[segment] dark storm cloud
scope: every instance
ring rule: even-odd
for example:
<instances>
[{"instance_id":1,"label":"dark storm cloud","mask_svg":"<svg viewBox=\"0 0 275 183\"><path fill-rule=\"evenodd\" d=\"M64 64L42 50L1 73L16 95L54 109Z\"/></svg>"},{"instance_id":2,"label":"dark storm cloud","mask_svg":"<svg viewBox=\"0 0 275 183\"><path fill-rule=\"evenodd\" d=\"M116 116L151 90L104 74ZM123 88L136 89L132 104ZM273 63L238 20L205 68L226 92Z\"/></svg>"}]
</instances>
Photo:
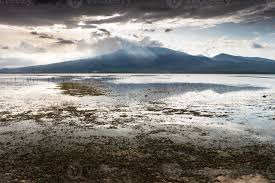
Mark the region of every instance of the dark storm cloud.
<instances>
[{"instance_id":1,"label":"dark storm cloud","mask_svg":"<svg viewBox=\"0 0 275 183\"><path fill-rule=\"evenodd\" d=\"M55 38L51 35L45 33L31 32L30 34L37 36L42 39L53 39Z\"/></svg>"},{"instance_id":2,"label":"dark storm cloud","mask_svg":"<svg viewBox=\"0 0 275 183\"><path fill-rule=\"evenodd\" d=\"M68 44L74 44L76 43L72 40L65 39L61 38L57 38L58 42L56 43L64 45L65 43L65 45Z\"/></svg>"},{"instance_id":3,"label":"dark storm cloud","mask_svg":"<svg viewBox=\"0 0 275 183\"><path fill-rule=\"evenodd\" d=\"M78 27L81 27L83 29L94 29L98 27L94 25L81 25Z\"/></svg>"},{"instance_id":4,"label":"dark storm cloud","mask_svg":"<svg viewBox=\"0 0 275 183\"><path fill-rule=\"evenodd\" d=\"M1 46L1 49L6 50L10 49L9 48L8 46Z\"/></svg>"},{"instance_id":5,"label":"dark storm cloud","mask_svg":"<svg viewBox=\"0 0 275 183\"><path fill-rule=\"evenodd\" d=\"M36 36L41 39L45 39L56 40L56 43L61 45L74 44L75 44L76 41L62 38L57 38L52 35L51 35L44 33L39 33L35 31L31 31L33 32L30 32L30 34Z\"/></svg>"},{"instance_id":6,"label":"dark storm cloud","mask_svg":"<svg viewBox=\"0 0 275 183\"><path fill-rule=\"evenodd\" d=\"M39 33L34 31L32 32L30 32L30 34L35 35L39 35Z\"/></svg>"},{"instance_id":7,"label":"dark storm cloud","mask_svg":"<svg viewBox=\"0 0 275 183\"><path fill-rule=\"evenodd\" d=\"M167 33L173 31L173 29L165 29L165 33L166 31Z\"/></svg>"},{"instance_id":8,"label":"dark storm cloud","mask_svg":"<svg viewBox=\"0 0 275 183\"><path fill-rule=\"evenodd\" d=\"M42 39L46 39L55 40L57 44L62 45L74 44L78 41L61 38L59 37L60 38L55 37L52 35L44 33L39 33L34 31L29 33L31 34L38 37L38 38Z\"/></svg>"},{"instance_id":9,"label":"dark storm cloud","mask_svg":"<svg viewBox=\"0 0 275 183\"><path fill-rule=\"evenodd\" d=\"M252 46L252 48L257 49L264 49L266 47L264 46L259 43L253 43Z\"/></svg>"},{"instance_id":10,"label":"dark storm cloud","mask_svg":"<svg viewBox=\"0 0 275 183\"><path fill-rule=\"evenodd\" d=\"M189 0L182 0L182 4L178 6L173 4L169 4L170 0L132 0L130 4L125 5L116 3L110 3L103 5L93 4L89 5L85 4L79 9L73 9L65 5L67 3L59 3L59 5L53 5L57 3L50 3L41 5L40 0L37 0L37 5L29 7L20 7L20 8L0 6L0 23L3 24L26 25L33 25L31 26L42 25L65 24L69 27L79 26L78 22L75 18L83 15L90 16L110 16L118 12L121 16L117 16L106 19L94 20L87 20L85 27L95 27L96 24L117 22L134 21L152 22L169 18L181 17L184 18L214 18L228 16L238 16L244 18L246 22L251 22L263 19L275 17L275 6L267 6L266 0L231 0L231 4L227 4L224 0L193 0L192 5Z\"/></svg>"},{"instance_id":11,"label":"dark storm cloud","mask_svg":"<svg viewBox=\"0 0 275 183\"><path fill-rule=\"evenodd\" d=\"M105 29L101 28L99 29L98 30L102 32L108 36L111 36L111 32Z\"/></svg>"},{"instance_id":12,"label":"dark storm cloud","mask_svg":"<svg viewBox=\"0 0 275 183\"><path fill-rule=\"evenodd\" d=\"M157 30L155 29L145 29L142 31L147 32L155 32Z\"/></svg>"}]
</instances>

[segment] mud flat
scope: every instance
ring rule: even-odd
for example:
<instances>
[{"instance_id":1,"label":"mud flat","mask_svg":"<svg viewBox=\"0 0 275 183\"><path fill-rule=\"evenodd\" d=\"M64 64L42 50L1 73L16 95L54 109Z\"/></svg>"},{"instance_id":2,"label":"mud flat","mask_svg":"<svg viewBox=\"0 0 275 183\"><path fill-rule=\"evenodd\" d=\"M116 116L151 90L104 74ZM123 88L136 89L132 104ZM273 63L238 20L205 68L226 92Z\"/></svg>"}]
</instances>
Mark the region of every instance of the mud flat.
<instances>
[{"instance_id":1,"label":"mud flat","mask_svg":"<svg viewBox=\"0 0 275 183\"><path fill-rule=\"evenodd\" d=\"M140 84L114 83L117 79L124 76L106 76L96 75L96 77L90 76L68 76L48 79L43 76L43 80L27 78L27 86L19 80L0 81L4 87L0 88L0 182L120 182L149 182L216 182L231 183L254 182L260 183L275 182L275 168L274 123L274 89L268 90L260 89L267 87L236 86L213 84L199 84L195 82L191 84ZM139 77L143 83L147 76L133 75L136 83ZM170 80L177 76L166 76ZM150 81L154 81L154 76L150 76ZM127 76L128 80L132 82L131 77ZM99 79L104 77L104 82Z\"/></svg>"},{"instance_id":2,"label":"mud flat","mask_svg":"<svg viewBox=\"0 0 275 183\"><path fill-rule=\"evenodd\" d=\"M121 133L123 128L115 128L99 127L100 123L96 121L96 111L80 111L72 107L66 107L62 109L50 109L42 114L32 115L30 113L9 117L11 124L7 125L7 120L2 122L0 157L0 177L3 182L246 182L250 180L256 182L270 182L275 180L275 150L272 144L252 140L243 135L239 136L238 146L226 139L207 139L209 131L198 128L189 128L183 127L176 129L170 126L154 128L147 130L137 125L132 126L128 133ZM190 134L199 132L198 137L204 143L188 141L177 142L171 137L176 134L192 138ZM126 116L122 116L119 121L123 124ZM72 121L68 122L68 118L75 119L76 123Z\"/></svg>"}]
</instances>

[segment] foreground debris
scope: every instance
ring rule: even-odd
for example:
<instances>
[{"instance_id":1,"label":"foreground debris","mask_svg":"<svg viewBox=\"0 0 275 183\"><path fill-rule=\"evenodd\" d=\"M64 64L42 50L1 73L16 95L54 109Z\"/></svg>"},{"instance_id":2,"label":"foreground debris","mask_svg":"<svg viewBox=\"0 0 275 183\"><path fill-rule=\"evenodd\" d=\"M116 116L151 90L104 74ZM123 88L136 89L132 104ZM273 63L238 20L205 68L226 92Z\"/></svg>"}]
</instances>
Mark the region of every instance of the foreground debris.
<instances>
[{"instance_id":1,"label":"foreground debris","mask_svg":"<svg viewBox=\"0 0 275 183\"><path fill-rule=\"evenodd\" d=\"M251 145L240 147L219 148L219 143L225 142L218 142L205 146L200 144L186 143L179 143L175 142L169 138L160 136L151 136L152 132L143 132L130 136L109 136L95 135L90 128L76 125L64 125L60 123L55 123L55 125L43 125L38 121L39 127L37 131L30 133L23 131L4 133L0 134L2 138L0 152L0 178L5 182L222 182L226 183L253 182L263 182L275 180L275 149L272 144L264 143L251 143ZM69 111L70 118L84 116L84 119L93 123L94 117L86 116L92 112L88 111L83 112L71 107L72 108L57 109L49 116L60 118L60 111ZM28 114L26 120L33 120L38 117ZM173 131L168 128L163 131L173 134ZM154 132L156 135L162 131ZM5 141L2 139L13 139Z\"/></svg>"}]
</instances>

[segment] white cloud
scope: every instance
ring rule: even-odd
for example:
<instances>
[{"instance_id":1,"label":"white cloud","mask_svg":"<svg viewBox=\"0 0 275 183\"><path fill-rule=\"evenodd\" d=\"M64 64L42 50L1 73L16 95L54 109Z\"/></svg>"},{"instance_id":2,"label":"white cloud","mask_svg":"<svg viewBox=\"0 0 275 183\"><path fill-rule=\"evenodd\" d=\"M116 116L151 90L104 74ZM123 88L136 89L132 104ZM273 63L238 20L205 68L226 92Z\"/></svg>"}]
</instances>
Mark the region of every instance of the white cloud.
<instances>
[{"instance_id":1,"label":"white cloud","mask_svg":"<svg viewBox=\"0 0 275 183\"><path fill-rule=\"evenodd\" d=\"M225 53L235 55L253 57L260 57L274 59L275 57L275 52L271 51L275 49L275 45L263 42L261 42L256 39L236 39L225 37L219 37L221 38L213 39L209 39L206 41L191 41L193 42L188 41L180 45L177 45L176 49L187 52L188 53L196 55L202 54L203 55L212 57L221 53ZM259 48L259 44L262 48L263 49L255 49L255 45L256 43Z\"/></svg>"},{"instance_id":2,"label":"white cloud","mask_svg":"<svg viewBox=\"0 0 275 183\"><path fill-rule=\"evenodd\" d=\"M113 52L120 49L125 49L133 47L142 46L146 46L159 47L164 45L161 42L153 40L149 37L145 37L139 40L133 40L116 36L111 37L111 36L94 37L93 38L93 34L90 40L82 40L78 41L77 46L78 50L83 51L90 51L90 53L94 55L98 55Z\"/></svg>"},{"instance_id":3,"label":"white cloud","mask_svg":"<svg viewBox=\"0 0 275 183\"><path fill-rule=\"evenodd\" d=\"M0 56L0 68L7 68L16 67L25 66L29 66L33 64L34 64L34 62L30 60L28 60L17 58L1 58Z\"/></svg>"},{"instance_id":4,"label":"white cloud","mask_svg":"<svg viewBox=\"0 0 275 183\"><path fill-rule=\"evenodd\" d=\"M42 53L46 52L46 49L32 44L22 41L24 42L19 43L21 44L14 48L14 51L19 52L27 53L31 54L36 53Z\"/></svg>"}]
</instances>

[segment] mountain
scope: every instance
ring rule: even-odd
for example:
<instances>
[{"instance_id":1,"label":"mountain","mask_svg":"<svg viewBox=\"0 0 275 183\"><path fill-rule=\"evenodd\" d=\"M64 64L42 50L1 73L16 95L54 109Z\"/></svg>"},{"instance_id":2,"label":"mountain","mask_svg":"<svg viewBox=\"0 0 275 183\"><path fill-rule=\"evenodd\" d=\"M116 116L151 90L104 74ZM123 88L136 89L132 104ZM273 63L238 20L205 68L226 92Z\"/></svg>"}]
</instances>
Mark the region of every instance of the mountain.
<instances>
[{"instance_id":1,"label":"mountain","mask_svg":"<svg viewBox=\"0 0 275 183\"><path fill-rule=\"evenodd\" d=\"M223 54L225 53L218 55L212 58L214 59L212 60L223 61L240 62L254 63L256 61L266 62L270 62L272 63L275 61L273 60L263 58L253 57L248 57L234 56L227 54Z\"/></svg>"},{"instance_id":2,"label":"mountain","mask_svg":"<svg viewBox=\"0 0 275 183\"><path fill-rule=\"evenodd\" d=\"M215 67L217 71L228 73L265 73L274 74L275 72L275 67L274 65L275 61L273 60L263 58L253 57L247 57L235 56L227 54L221 54L212 58L212 60L216 61Z\"/></svg>"},{"instance_id":3,"label":"mountain","mask_svg":"<svg viewBox=\"0 0 275 183\"><path fill-rule=\"evenodd\" d=\"M93 58L65 62L53 64L9 69L0 69L0 73L90 73L94 72L109 73L263 73L268 74L275 73L275 61L267 59L252 57L242 57L223 54L218 55L212 58L210 58L203 56L195 56L165 48L155 47L131 47L133 48L119 50L115 52Z\"/></svg>"}]
</instances>

